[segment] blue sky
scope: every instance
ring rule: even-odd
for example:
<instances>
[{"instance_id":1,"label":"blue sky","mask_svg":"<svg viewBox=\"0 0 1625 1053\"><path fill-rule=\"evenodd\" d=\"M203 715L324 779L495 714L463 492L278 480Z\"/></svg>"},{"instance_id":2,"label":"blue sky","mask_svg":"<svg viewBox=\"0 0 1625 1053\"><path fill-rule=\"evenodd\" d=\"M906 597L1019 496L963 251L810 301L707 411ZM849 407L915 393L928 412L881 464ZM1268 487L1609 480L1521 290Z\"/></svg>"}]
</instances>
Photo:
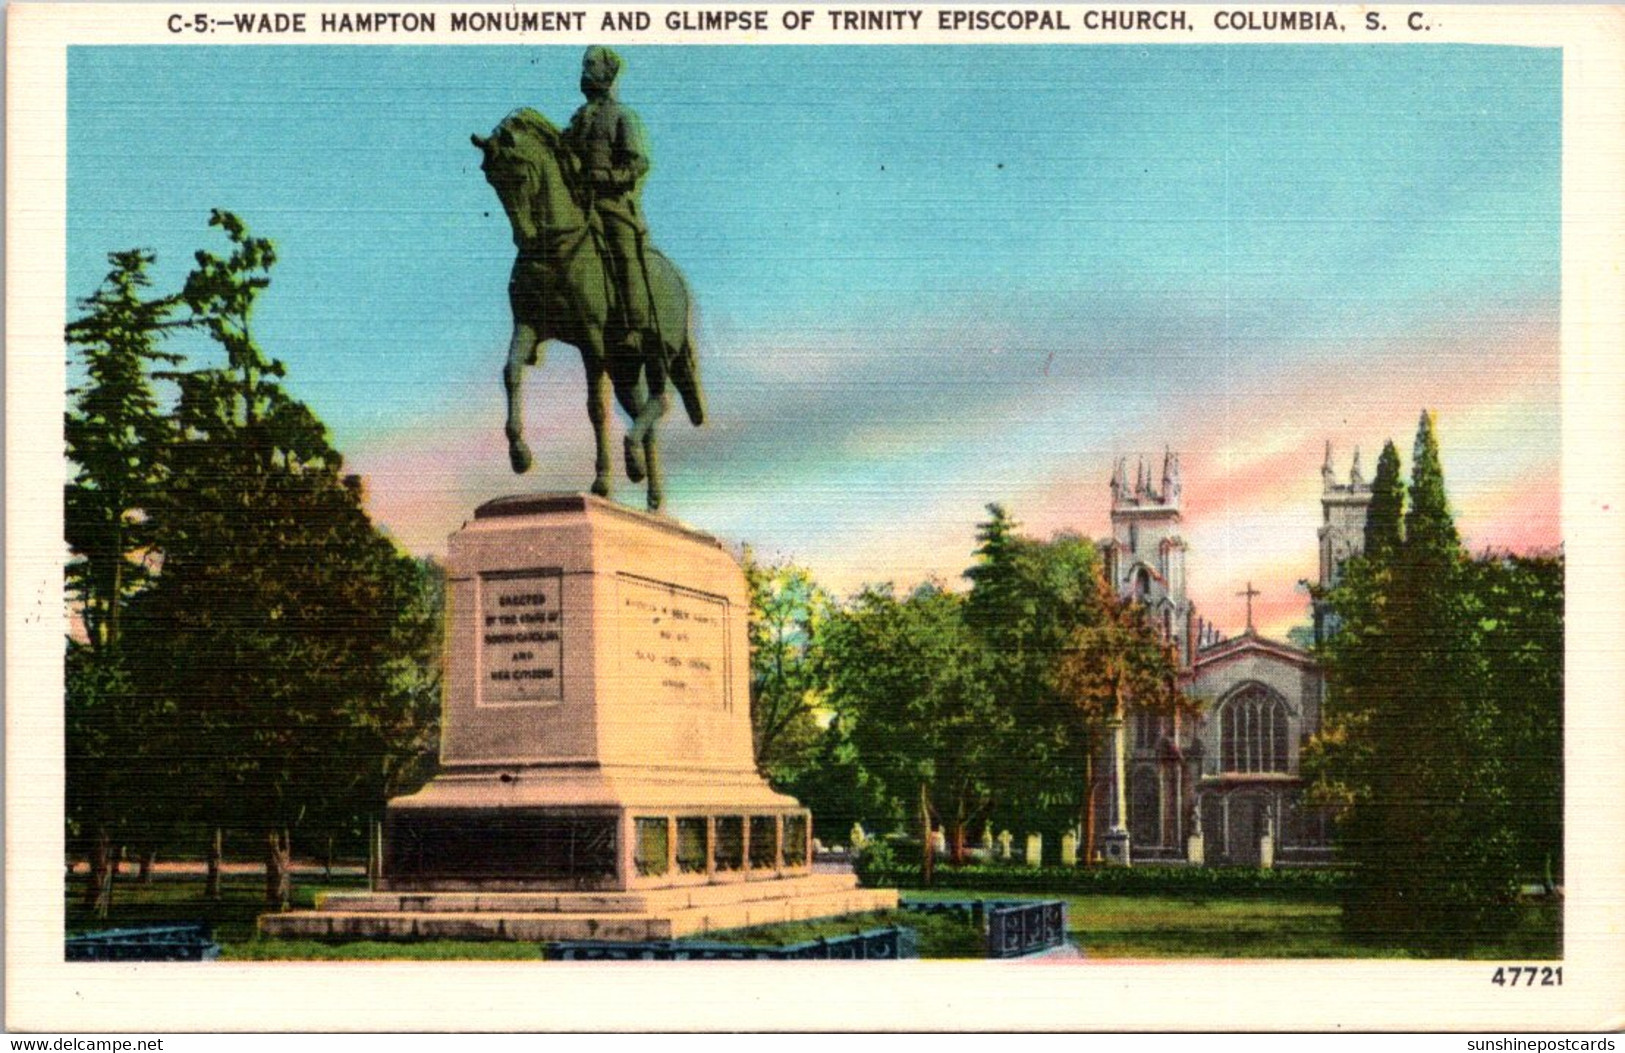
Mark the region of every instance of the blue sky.
<instances>
[{"instance_id":1,"label":"blue sky","mask_svg":"<svg viewBox=\"0 0 1625 1053\"><path fill-rule=\"evenodd\" d=\"M1486 544L1555 544L1555 515L1529 528L1530 480L1556 475L1561 62L1556 50L1466 47L986 47L626 48L622 96L645 120L655 157L644 200L656 240L691 279L713 423L698 433L674 415L664 429L674 513L692 524L803 562L843 589L863 580L958 575L986 501L1003 500L1035 531L1105 532L1105 484L1113 458L1177 445L1185 454L1195 592L1224 614L1242 576L1272 575L1282 623L1295 580L1312 572L1321 443L1364 444L1368 471L1385 437L1406 451L1422 401L1439 410L1447 470L1468 537ZM557 346L527 395L538 469L518 481L501 457L499 372L507 335L508 228L467 138L524 104L564 122L577 104L578 48L70 48L68 296L92 292L112 250L141 245L159 253L159 282L179 283L196 248L221 245L205 223L211 207L230 208L279 245L280 260L259 313L261 337L368 483L374 515L412 550L435 552L480 499L525 489L582 489L590 479L589 438L575 353Z\"/></svg>"}]
</instances>

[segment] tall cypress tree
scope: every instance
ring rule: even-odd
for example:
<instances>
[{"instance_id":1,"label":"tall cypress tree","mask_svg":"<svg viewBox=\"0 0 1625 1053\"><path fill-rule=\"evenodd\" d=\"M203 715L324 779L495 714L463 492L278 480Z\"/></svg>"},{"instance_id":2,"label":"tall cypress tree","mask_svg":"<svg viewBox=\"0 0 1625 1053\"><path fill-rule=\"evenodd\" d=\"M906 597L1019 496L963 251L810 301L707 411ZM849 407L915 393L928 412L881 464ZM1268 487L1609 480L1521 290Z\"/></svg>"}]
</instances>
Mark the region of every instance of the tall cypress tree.
<instances>
[{"instance_id":1,"label":"tall cypress tree","mask_svg":"<svg viewBox=\"0 0 1625 1053\"><path fill-rule=\"evenodd\" d=\"M1402 475L1399 455L1393 441L1389 440L1384 446L1378 461L1376 473L1372 485L1372 499L1368 509L1364 535L1363 553L1371 562L1384 563L1398 551L1403 537L1403 522L1405 499L1405 486Z\"/></svg>"},{"instance_id":2,"label":"tall cypress tree","mask_svg":"<svg viewBox=\"0 0 1625 1053\"><path fill-rule=\"evenodd\" d=\"M1560 704L1527 714L1531 685L1550 685L1541 698L1561 695L1561 615L1561 568L1549 576L1540 604L1518 604L1504 587L1513 575L1466 557L1450 510L1433 416L1424 412L1418 428L1408 498L1399 489L1398 459L1389 443L1379 467L1365 551L1328 597L1342 624L1323 649L1329 684L1325 724L1304 751L1304 769L1321 801L1340 806L1338 841L1354 873L1343 894L1343 924L1352 934L1435 953L1459 953L1504 931L1516 918L1517 851L1536 859L1556 856L1551 843L1559 825L1548 806L1535 823L1521 822L1512 803L1516 795L1548 805L1559 800L1560 759L1552 746ZM1539 607L1538 617L1520 618L1525 606Z\"/></svg>"},{"instance_id":3,"label":"tall cypress tree","mask_svg":"<svg viewBox=\"0 0 1625 1053\"><path fill-rule=\"evenodd\" d=\"M1358 741L1348 743L1355 800L1345 824L1345 845L1357 873L1344 902L1344 924L1355 932L1435 952L1454 953L1504 929L1514 916L1512 843L1496 705L1477 643L1479 620L1466 576L1467 563L1449 507L1433 416L1424 412L1418 427L1402 541L1393 549L1392 489L1387 490L1372 549L1343 597L1348 639L1335 639L1329 667Z\"/></svg>"},{"instance_id":4,"label":"tall cypress tree","mask_svg":"<svg viewBox=\"0 0 1625 1053\"><path fill-rule=\"evenodd\" d=\"M1405 514L1405 548L1408 562L1433 561L1441 564L1460 562L1460 540L1449 506L1435 428L1434 414L1425 410L1421 416L1414 448L1409 506Z\"/></svg>"}]
</instances>

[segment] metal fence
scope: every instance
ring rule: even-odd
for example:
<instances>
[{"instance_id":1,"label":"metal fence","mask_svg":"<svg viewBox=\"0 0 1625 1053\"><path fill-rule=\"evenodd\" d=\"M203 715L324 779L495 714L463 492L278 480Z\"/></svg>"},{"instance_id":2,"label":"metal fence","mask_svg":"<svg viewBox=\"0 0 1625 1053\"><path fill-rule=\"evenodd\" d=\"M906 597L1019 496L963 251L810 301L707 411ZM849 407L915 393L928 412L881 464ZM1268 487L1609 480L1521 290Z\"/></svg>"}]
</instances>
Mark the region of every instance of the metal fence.
<instances>
[{"instance_id":1,"label":"metal fence","mask_svg":"<svg viewBox=\"0 0 1625 1053\"><path fill-rule=\"evenodd\" d=\"M782 947L746 945L697 941L649 941L632 943L611 941L562 941L547 945L543 955L549 960L626 961L631 960L893 960L919 957L917 934L908 928L888 927L845 936L816 939Z\"/></svg>"},{"instance_id":2,"label":"metal fence","mask_svg":"<svg viewBox=\"0 0 1625 1053\"><path fill-rule=\"evenodd\" d=\"M1009 900L1005 901L964 900L960 901L905 901L900 904L902 910L926 914L954 914L966 916L984 932L988 957L996 959L1026 956L1065 945L1067 929L1067 904L1061 900Z\"/></svg>"},{"instance_id":3,"label":"metal fence","mask_svg":"<svg viewBox=\"0 0 1625 1053\"><path fill-rule=\"evenodd\" d=\"M209 961L219 958L220 945L212 940L209 927L205 923L108 930L67 937L65 941L65 960L71 962L98 961Z\"/></svg>"}]
</instances>

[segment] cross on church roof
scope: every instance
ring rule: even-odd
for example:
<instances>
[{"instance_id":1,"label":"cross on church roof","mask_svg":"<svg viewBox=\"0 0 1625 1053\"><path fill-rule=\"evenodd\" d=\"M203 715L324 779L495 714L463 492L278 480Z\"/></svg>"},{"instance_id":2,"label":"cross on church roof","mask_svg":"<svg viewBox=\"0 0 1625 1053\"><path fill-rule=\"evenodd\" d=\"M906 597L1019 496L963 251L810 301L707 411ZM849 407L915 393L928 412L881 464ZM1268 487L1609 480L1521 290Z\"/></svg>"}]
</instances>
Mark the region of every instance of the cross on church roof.
<instances>
[{"instance_id":1,"label":"cross on church roof","mask_svg":"<svg viewBox=\"0 0 1625 1053\"><path fill-rule=\"evenodd\" d=\"M1254 597L1261 595L1259 591L1254 589L1251 582L1249 581L1245 590L1235 595L1247 597L1247 619L1246 630L1249 634L1253 632L1253 624L1252 601Z\"/></svg>"}]
</instances>

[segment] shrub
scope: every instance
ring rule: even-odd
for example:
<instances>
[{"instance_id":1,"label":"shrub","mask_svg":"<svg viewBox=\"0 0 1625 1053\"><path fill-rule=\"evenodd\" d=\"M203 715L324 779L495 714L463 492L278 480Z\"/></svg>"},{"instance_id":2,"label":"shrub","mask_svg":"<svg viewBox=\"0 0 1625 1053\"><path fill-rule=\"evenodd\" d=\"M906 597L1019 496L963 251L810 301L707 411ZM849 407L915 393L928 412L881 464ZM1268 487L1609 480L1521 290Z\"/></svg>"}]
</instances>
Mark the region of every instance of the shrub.
<instances>
[{"instance_id":1,"label":"shrub","mask_svg":"<svg viewBox=\"0 0 1625 1053\"><path fill-rule=\"evenodd\" d=\"M884 875L898 869L893 848L888 842L882 839L874 839L854 859L853 868L861 883L869 887L878 887L892 884L881 878L873 878L872 875ZM918 869L917 865L914 869L918 883Z\"/></svg>"},{"instance_id":2,"label":"shrub","mask_svg":"<svg viewBox=\"0 0 1625 1053\"><path fill-rule=\"evenodd\" d=\"M986 892L1117 894L1134 893L1204 896L1287 895L1332 899L1347 878L1346 871L1335 869L1265 869L1230 867L1020 867L1001 865L941 867L934 872L933 888ZM856 870L862 883L871 887L920 887L922 880L918 865L871 861L866 865L861 857Z\"/></svg>"}]
</instances>

